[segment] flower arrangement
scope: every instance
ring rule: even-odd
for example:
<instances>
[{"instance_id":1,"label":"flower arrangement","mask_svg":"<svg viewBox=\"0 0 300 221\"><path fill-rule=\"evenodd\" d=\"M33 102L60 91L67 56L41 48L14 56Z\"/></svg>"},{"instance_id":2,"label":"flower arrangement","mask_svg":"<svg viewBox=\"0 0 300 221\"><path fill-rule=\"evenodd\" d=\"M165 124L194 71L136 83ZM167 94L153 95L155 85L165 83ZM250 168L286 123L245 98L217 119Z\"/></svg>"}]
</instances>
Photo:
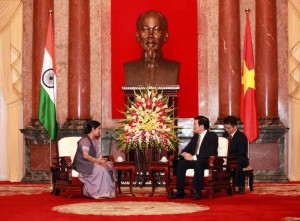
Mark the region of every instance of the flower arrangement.
<instances>
[{"instance_id":1,"label":"flower arrangement","mask_svg":"<svg viewBox=\"0 0 300 221\"><path fill-rule=\"evenodd\" d=\"M127 152L132 149L146 149L150 147L159 148L163 150L174 150L175 146L178 141L176 130L178 128L175 124L176 118L172 117L173 107L168 107L168 97L162 95L162 92L159 94L157 88L154 89L148 86L143 90L139 90L139 94L134 90L134 101L130 101L130 105L126 107L126 111L124 112L125 119L120 120L121 125L115 129L116 133L119 135L117 139L121 149Z\"/></svg>"}]
</instances>

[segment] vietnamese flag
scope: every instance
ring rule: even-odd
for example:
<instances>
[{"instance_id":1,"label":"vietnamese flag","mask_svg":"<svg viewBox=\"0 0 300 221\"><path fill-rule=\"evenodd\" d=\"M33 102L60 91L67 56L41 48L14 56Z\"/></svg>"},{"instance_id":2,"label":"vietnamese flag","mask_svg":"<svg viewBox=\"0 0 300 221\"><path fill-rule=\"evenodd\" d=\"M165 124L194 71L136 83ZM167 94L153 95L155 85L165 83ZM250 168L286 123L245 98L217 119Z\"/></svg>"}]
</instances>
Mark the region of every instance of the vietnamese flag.
<instances>
[{"instance_id":1,"label":"vietnamese flag","mask_svg":"<svg viewBox=\"0 0 300 221\"><path fill-rule=\"evenodd\" d=\"M241 85L241 89L240 112L240 118L244 125L244 132L248 139L250 143L256 139L259 135L258 122L257 110L256 99L255 76L253 52L251 32L249 14L249 10L246 13L246 23L244 39L243 63L243 67Z\"/></svg>"},{"instance_id":2,"label":"vietnamese flag","mask_svg":"<svg viewBox=\"0 0 300 221\"><path fill-rule=\"evenodd\" d=\"M48 25L46 42L45 46L43 64L41 74L40 88L39 109L39 120L46 130L50 136L51 140L55 140L57 135L56 109L56 71L54 51L54 36L52 16L52 12L50 12L49 17L49 21Z\"/></svg>"}]
</instances>

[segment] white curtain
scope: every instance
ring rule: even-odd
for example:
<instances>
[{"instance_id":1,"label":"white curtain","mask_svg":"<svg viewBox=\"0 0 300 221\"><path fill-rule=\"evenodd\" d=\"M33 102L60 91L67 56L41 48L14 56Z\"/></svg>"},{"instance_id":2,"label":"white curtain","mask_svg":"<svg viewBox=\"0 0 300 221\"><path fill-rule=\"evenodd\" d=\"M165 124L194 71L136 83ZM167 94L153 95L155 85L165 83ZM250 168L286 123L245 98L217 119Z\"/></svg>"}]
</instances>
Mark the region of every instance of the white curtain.
<instances>
[{"instance_id":1,"label":"white curtain","mask_svg":"<svg viewBox=\"0 0 300 221\"><path fill-rule=\"evenodd\" d=\"M289 0L288 9L288 20L289 54L289 93L290 97L289 106L290 111L289 116L290 121L289 142L289 179L292 181L299 181L300 179L300 123L299 125L300 119L300 0Z\"/></svg>"},{"instance_id":2,"label":"white curtain","mask_svg":"<svg viewBox=\"0 0 300 221\"><path fill-rule=\"evenodd\" d=\"M24 158L23 137L19 128L23 128L22 107L22 79L21 75L22 69L22 44L23 22L23 6L21 0L1 0L0 3L0 78L1 104L1 138L0 157L1 169L0 180L16 181L20 181L24 174Z\"/></svg>"},{"instance_id":3,"label":"white curtain","mask_svg":"<svg viewBox=\"0 0 300 221\"><path fill-rule=\"evenodd\" d=\"M6 130L7 124L7 107L5 99L3 94L1 90L0 91L0 132L1 136L0 143L0 153L1 151L0 160L0 180L7 180L7 136Z\"/></svg>"}]
</instances>

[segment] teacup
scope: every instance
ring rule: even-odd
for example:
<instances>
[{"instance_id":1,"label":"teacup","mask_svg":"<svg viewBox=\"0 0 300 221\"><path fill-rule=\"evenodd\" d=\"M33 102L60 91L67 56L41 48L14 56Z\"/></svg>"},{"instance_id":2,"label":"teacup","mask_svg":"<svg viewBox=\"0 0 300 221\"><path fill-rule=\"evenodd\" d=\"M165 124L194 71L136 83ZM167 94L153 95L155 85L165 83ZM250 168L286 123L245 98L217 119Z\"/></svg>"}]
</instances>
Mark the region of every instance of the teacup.
<instances>
[{"instance_id":1,"label":"teacup","mask_svg":"<svg viewBox=\"0 0 300 221\"><path fill-rule=\"evenodd\" d=\"M167 162L168 161L166 157L164 156L163 156L160 161L163 162Z\"/></svg>"},{"instance_id":2,"label":"teacup","mask_svg":"<svg viewBox=\"0 0 300 221\"><path fill-rule=\"evenodd\" d=\"M116 161L119 162L120 162L124 161L122 157L120 156L119 156Z\"/></svg>"}]
</instances>

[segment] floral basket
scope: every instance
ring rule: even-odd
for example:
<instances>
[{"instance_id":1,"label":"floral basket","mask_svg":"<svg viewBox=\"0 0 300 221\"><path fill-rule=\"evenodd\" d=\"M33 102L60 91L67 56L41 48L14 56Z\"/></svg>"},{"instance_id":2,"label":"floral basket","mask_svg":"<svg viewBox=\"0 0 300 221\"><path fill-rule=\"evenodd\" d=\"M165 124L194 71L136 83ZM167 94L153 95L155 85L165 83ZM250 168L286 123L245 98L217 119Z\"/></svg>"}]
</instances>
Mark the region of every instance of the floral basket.
<instances>
[{"instance_id":1,"label":"floral basket","mask_svg":"<svg viewBox=\"0 0 300 221\"><path fill-rule=\"evenodd\" d=\"M130 104L126 107L126 111L121 113L125 114L125 119L120 120L121 125L115 129L116 134L118 135L117 140L120 146L120 149L126 152L136 148L143 150L150 148L157 148L168 151L175 150L175 147L178 141L177 132L176 133L178 127L175 124L176 119L172 115L175 107L168 107L168 102L169 98L158 92L157 88L153 89L151 86L147 86L145 90L139 90L139 92L134 91L134 101L129 100Z\"/></svg>"}]
</instances>

